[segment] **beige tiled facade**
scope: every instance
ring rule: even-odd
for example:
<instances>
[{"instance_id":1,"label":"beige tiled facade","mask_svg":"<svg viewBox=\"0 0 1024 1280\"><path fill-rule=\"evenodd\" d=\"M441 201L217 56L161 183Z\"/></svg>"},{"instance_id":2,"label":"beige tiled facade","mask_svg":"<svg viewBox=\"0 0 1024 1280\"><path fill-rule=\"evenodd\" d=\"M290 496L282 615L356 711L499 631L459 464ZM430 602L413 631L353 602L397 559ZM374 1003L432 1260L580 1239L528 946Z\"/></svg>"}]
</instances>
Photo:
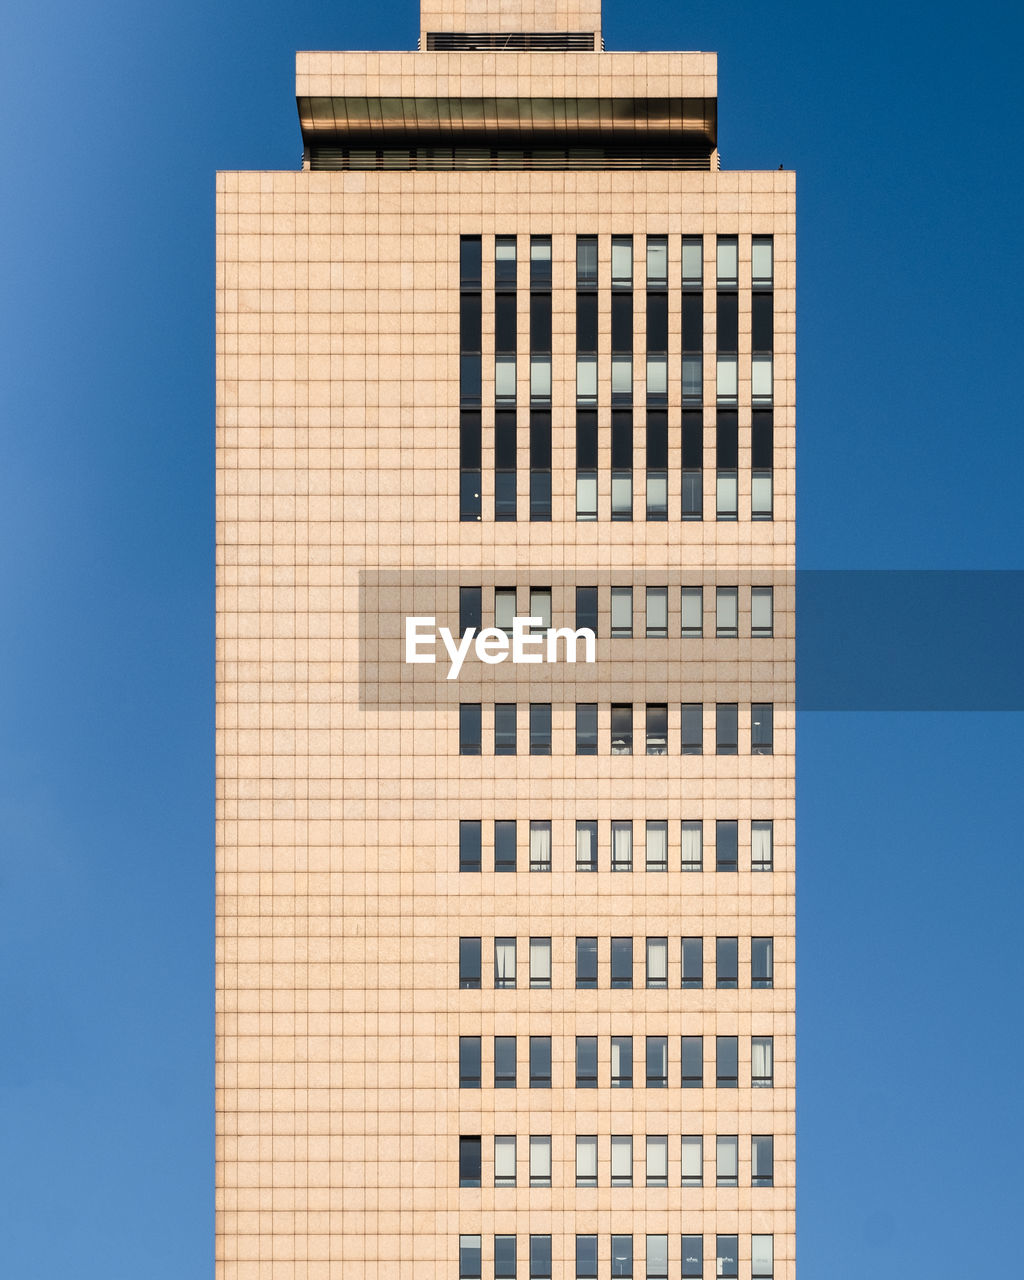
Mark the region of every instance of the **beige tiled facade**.
<instances>
[{"instance_id":1,"label":"beige tiled facade","mask_svg":"<svg viewBox=\"0 0 1024 1280\"><path fill-rule=\"evenodd\" d=\"M701 168L497 166L386 167L387 142L340 157L353 102L454 100L713 100L714 54L426 51L411 54L300 53L296 85L308 156L302 172L231 172L218 175L217 1274L226 1280L429 1279L473 1274L472 1241L479 1237L482 1277L495 1276L495 1236L516 1236L517 1276L531 1276L531 1237L550 1237L551 1276L575 1278L578 1236L597 1236L598 1276L612 1275L612 1237L632 1236L633 1276L648 1276L648 1238L667 1237L668 1277L682 1275L682 1237L702 1236L703 1275L733 1274L717 1243L736 1238L738 1276L795 1277L794 1047L794 174L717 171L717 152ZM467 666L458 680L402 662L396 627L415 610L457 630L460 586L482 587L484 626L492 619L494 586L516 586L525 616L531 587L551 588L554 625L574 625L575 586L598 585L599 635L594 666ZM648 237L668 237L668 520L645 519L645 248ZM611 520L611 237L634 238L633 520ZM598 237L598 520L578 520L576 502L576 237ZM517 520L495 521L495 236L517 242ZM703 519L682 520L681 243L699 235L703 246ZM737 519L716 519L716 244L735 235L738 247ZM460 519L460 237L482 243L481 519ZM751 519L752 237L773 238L772 519ZM551 237L551 514L530 520L530 237ZM423 3L422 32L600 31L596 4ZM610 589L634 587L635 638L610 638ZM704 639L681 638L680 587L703 584ZM518 871L493 871L494 821L517 820ZM751 637L750 587L774 586L774 638ZM738 637L715 638L715 586L738 586ZM517 1037L517 1088L494 1089L494 1037ZM517 704L518 754L494 754L494 704ZM644 592L668 586L668 637L644 637ZM668 705L668 754L644 754L645 705ZM668 1088L645 1087L645 1038L668 1037ZM575 704L598 704L598 755L576 755ZM634 1087L611 1088L611 1037L633 1037ZM551 755L529 755L529 703L551 704ZM703 1036L703 1088L681 1088L681 1037ZM633 988L610 987L611 938L633 937ZM494 989L494 938L517 938L516 987ZM751 705L774 705L773 754L751 754ZM703 754L681 754L681 704L703 704ZM576 989L576 938L598 938L598 987ZM738 705L738 754L715 754L717 704ZM576 1037L597 1037L598 1088L576 1087ZM773 938L773 986L751 989L751 939ZM551 1087L530 1087L529 1037L551 1037ZM633 754L612 754L611 705L633 704ZM460 988L460 938L481 938L481 989ZM495 1186L495 1135L516 1136L516 1186ZM480 1037L482 1088L460 1087L460 1037ZM611 823L633 822L633 870L611 870ZM460 823L481 822L482 871L460 871ZM682 987L681 938L703 938L703 986ZM751 1138L773 1137L773 1186L752 1186ZM738 939L738 985L716 989L717 938ZM716 1084L716 1037L737 1037L738 1087ZM460 703L481 706L481 754L460 754ZM612 1185L611 1136L633 1136L632 1186ZM597 1135L597 1187L577 1186L576 1137ZM645 869L645 824L667 822L667 871ZM576 870L576 823L597 821L598 870ZM667 988L645 986L646 939L667 939ZM703 1137L703 1186L682 1185L682 1136ZM716 871L716 822L737 822L737 870ZM667 1137L667 1186L646 1186L647 1136ZM530 939L551 939L551 987L530 987ZM716 1186L717 1137L737 1137L737 1186ZM460 1187L460 1137L480 1137L480 1187ZM550 1186L530 1186L530 1136L550 1137ZM683 870L682 822L703 822L703 870ZM771 1087L752 1087L752 1038L772 1037ZM772 822L772 869L752 870L751 823ZM530 823L550 823L550 869L530 871ZM328 131L337 168L314 169L317 130Z\"/></svg>"}]
</instances>

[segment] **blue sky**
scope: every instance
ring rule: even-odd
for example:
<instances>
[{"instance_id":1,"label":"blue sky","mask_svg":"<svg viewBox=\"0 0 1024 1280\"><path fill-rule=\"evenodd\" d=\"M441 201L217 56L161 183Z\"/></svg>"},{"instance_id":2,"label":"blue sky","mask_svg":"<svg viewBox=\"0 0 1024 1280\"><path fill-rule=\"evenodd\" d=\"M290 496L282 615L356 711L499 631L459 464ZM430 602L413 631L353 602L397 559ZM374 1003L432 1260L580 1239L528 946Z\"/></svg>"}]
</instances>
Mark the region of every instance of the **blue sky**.
<instances>
[{"instance_id":1,"label":"blue sky","mask_svg":"<svg viewBox=\"0 0 1024 1280\"><path fill-rule=\"evenodd\" d=\"M216 168L296 168L302 155L292 93L295 48L414 46L415 4L219 3L72 5L63 0L11 0L0 50L0 157L4 171L0 399L0 991L0 1273L27 1280L169 1280L212 1273L213 197ZM802 568L1021 568L1020 221L1021 19L1009 4L795 4L606 2L608 48L705 48L719 51L720 143L725 167L797 168L799 176L799 555ZM803 1276L953 1279L1018 1256L1021 1022L1020 714L802 713L799 724L800 1254ZM893 643L931 646L942 637L902 634Z\"/></svg>"}]
</instances>

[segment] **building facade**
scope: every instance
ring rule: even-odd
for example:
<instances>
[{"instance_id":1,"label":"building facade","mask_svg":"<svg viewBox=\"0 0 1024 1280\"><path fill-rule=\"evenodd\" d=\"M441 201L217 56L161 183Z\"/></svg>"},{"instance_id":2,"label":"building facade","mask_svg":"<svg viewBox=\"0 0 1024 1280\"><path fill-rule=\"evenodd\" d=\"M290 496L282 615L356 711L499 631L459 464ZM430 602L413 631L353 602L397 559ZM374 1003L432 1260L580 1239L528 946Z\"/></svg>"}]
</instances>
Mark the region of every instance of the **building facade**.
<instances>
[{"instance_id":1,"label":"building facade","mask_svg":"<svg viewBox=\"0 0 1024 1280\"><path fill-rule=\"evenodd\" d=\"M232 1280L682 1277L794 1278L794 175L719 169L715 55L604 52L599 0L423 0L417 53L299 53L296 92L305 154L301 172L228 172L218 175L217 1275Z\"/></svg>"}]
</instances>

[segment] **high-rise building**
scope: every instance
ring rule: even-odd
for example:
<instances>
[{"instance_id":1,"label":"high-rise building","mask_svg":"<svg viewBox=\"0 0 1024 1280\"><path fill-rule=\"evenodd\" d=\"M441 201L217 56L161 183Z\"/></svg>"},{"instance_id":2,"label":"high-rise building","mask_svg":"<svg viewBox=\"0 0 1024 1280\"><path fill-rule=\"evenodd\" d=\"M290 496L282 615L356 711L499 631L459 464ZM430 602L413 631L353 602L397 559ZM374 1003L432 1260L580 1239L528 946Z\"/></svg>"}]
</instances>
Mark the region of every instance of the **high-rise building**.
<instances>
[{"instance_id":1,"label":"high-rise building","mask_svg":"<svg viewBox=\"0 0 1024 1280\"><path fill-rule=\"evenodd\" d=\"M231 1280L466 1280L470 1277L794 1280L794 178L791 172L719 169L715 54L604 52L598 0L423 0L418 52L299 53L296 90L305 156L300 172L224 172L218 179L218 566L217 1117L218 1275Z\"/></svg>"}]
</instances>

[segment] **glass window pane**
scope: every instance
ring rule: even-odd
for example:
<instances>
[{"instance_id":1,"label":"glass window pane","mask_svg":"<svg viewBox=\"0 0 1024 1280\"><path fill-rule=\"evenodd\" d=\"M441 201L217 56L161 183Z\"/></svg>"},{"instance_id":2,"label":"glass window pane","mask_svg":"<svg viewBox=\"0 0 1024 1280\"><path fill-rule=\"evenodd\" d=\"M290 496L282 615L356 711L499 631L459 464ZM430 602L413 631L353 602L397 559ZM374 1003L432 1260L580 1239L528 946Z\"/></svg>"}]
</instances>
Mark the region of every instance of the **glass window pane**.
<instances>
[{"instance_id":1,"label":"glass window pane","mask_svg":"<svg viewBox=\"0 0 1024 1280\"><path fill-rule=\"evenodd\" d=\"M576 493L577 515L577 520L597 520L597 475L592 473L577 473Z\"/></svg>"},{"instance_id":2,"label":"glass window pane","mask_svg":"<svg viewBox=\"0 0 1024 1280\"><path fill-rule=\"evenodd\" d=\"M681 704L681 751L683 755L700 755L703 751L703 705L699 703L693 704Z\"/></svg>"},{"instance_id":3,"label":"glass window pane","mask_svg":"<svg viewBox=\"0 0 1024 1280\"><path fill-rule=\"evenodd\" d=\"M667 938L647 938L647 958L646 963L648 988L667 988L668 948Z\"/></svg>"},{"instance_id":4,"label":"glass window pane","mask_svg":"<svg viewBox=\"0 0 1024 1280\"><path fill-rule=\"evenodd\" d=\"M495 1187L511 1187L516 1185L516 1137L512 1135L496 1135L494 1141Z\"/></svg>"},{"instance_id":5,"label":"glass window pane","mask_svg":"<svg viewBox=\"0 0 1024 1280\"><path fill-rule=\"evenodd\" d=\"M756 237L752 238L752 281L754 285L763 286L771 286L773 282L773 237Z\"/></svg>"},{"instance_id":6,"label":"glass window pane","mask_svg":"<svg viewBox=\"0 0 1024 1280\"><path fill-rule=\"evenodd\" d=\"M494 964L494 985L496 989L511 989L516 987L516 957L517 947L516 938L502 937L495 939Z\"/></svg>"},{"instance_id":7,"label":"glass window pane","mask_svg":"<svg viewBox=\"0 0 1024 1280\"><path fill-rule=\"evenodd\" d=\"M648 398L667 395L667 357L663 355L649 355L647 361L647 373L646 377Z\"/></svg>"},{"instance_id":8,"label":"glass window pane","mask_svg":"<svg viewBox=\"0 0 1024 1280\"><path fill-rule=\"evenodd\" d=\"M459 727L460 755L481 755L482 727L482 709L480 703L474 704L460 704Z\"/></svg>"},{"instance_id":9,"label":"glass window pane","mask_svg":"<svg viewBox=\"0 0 1024 1280\"><path fill-rule=\"evenodd\" d=\"M773 753L773 704L754 703L751 708L751 754L756 755L769 755Z\"/></svg>"},{"instance_id":10,"label":"glass window pane","mask_svg":"<svg viewBox=\"0 0 1024 1280\"><path fill-rule=\"evenodd\" d=\"M774 1146L773 1135L754 1135L751 1139L751 1171L752 1185L756 1187L769 1187L774 1185Z\"/></svg>"},{"instance_id":11,"label":"glass window pane","mask_svg":"<svg viewBox=\"0 0 1024 1280\"><path fill-rule=\"evenodd\" d=\"M481 1276L481 1259L482 1255L480 1235L465 1235L460 1235L459 1256L459 1272L460 1280L478 1280Z\"/></svg>"},{"instance_id":12,"label":"glass window pane","mask_svg":"<svg viewBox=\"0 0 1024 1280\"><path fill-rule=\"evenodd\" d=\"M576 1136L576 1186L597 1186L597 1138L594 1134L587 1136Z\"/></svg>"},{"instance_id":13,"label":"glass window pane","mask_svg":"<svg viewBox=\"0 0 1024 1280\"><path fill-rule=\"evenodd\" d=\"M668 481L667 472L647 470L647 520L662 520L667 519L668 505Z\"/></svg>"},{"instance_id":14,"label":"glass window pane","mask_svg":"<svg viewBox=\"0 0 1024 1280\"><path fill-rule=\"evenodd\" d=\"M611 249L612 265L612 287L631 287L633 279L633 243L631 237L613 237Z\"/></svg>"},{"instance_id":15,"label":"glass window pane","mask_svg":"<svg viewBox=\"0 0 1024 1280\"><path fill-rule=\"evenodd\" d=\"M598 1251L596 1235L576 1235L576 1280L595 1280L598 1276Z\"/></svg>"},{"instance_id":16,"label":"glass window pane","mask_svg":"<svg viewBox=\"0 0 1024 1280\"><path fill-rule=\"evenodd\" d=\"M773 1043L773 1036L754 1036L751 1043L752 1059L752 1087L771 1087L773 1083L773 1068L774 1064Z\"/></svg>"},{"instance_id":17,"label":"glass window pane","mask_svg":"<svg viewBox=\"0 0 1024 1280\"><path fill-rule=\"evenodd\" d=\"M738 587L717 587L716 592L716 636L721 637L736 637L738 633Z\"/></svg>"},{"instance_id":18,"label":"glass window pane","mask_svg":"<svg viewBox=\"0 0 1024 1280\"><path fill-rule=\"evenodd\" d=\"M774 1258L773 1235L756 1234L751 1236L752 1276L753 1280L771 1280L774 1275Z\"/></svg>"},{"instance_id":19,"label":"glass window pane","mask_svg":"<svg viewBox=\"0 0 1024 1280\"><path fill-rule=\"evenodd\" d=\"M774 941L772 937L754 937L751 941L751 987L757 989L764 989L773 987L773 961Z\"/></svg>"},{"instance_id":20,"label":"glass window pane","mask_svg":"<svg viewBox=\"0 0 1024 1280\"><path fill-rule=\"evenodd\" d=\"M612 355L611 368L611 389L613 397L632 398L633 378L633 360L631 355Z\"/></svg>"},{"instance_id":21,"label":"glass window pane","mask_svg":"<svg viewBox=\"0 0 1024 1280\"><path fill-rule=\"evenodd\" d=\"M717 242L717 282L719 287L737 284L738 278L738 240L734 237L725 237L719 236Z\"/></svg>"},{"instance_id":22,"label":"glass window pane","mask_svg":"<svg viewBox=\"0 0 1024 1280\"><path fill-rule=\"evenodd\" d=\"M667 636L668 620L668 587L649 587L646 591L646 633L648 637L656 637Z\"/></svg>"},{"instance_id":23,"label":"glass window pane","mask_svg":"<svg viewBox=\"0 0 1024 1280\"><path fill-rule=\"evenodd\" d=\"M550 355L532 355L530 359L530 392L531 402L550 401L552 385L552 363Z\"/></svg>"},{"instance_id":24,"label":"glass window pane","mask_svg":"<svg viewBox=\"0 0 1024 1280\"><path fill-rule=\"evenodd\" d=\"M530 987L536 989L550 988L551 984L552 968L551 959L552 951L550 938L530 938Z\"/></svg>"},{"instance_id":25,"label":"glass window pane","mask_svg":"<svg viewBox=\"0 0 1024 1280\"><path fill-rule=\"evenodd\" d=\"M616 871L632 871L632 821L614 821L612 825L612 847L611 870Z\"/></svg>"},{"instance_id":26,"label":"glass window pane","mask_svg":"<svg viewBox=\"0 0 1024 1280\"><path fill-rule=\"evenodd\" d=\"M716 871L736 871L738 862L738 823L734 820L716 820Z\"/></svg>"},{"instance_id":27,"label":"glass window pane","mask_svg":"<svg viewBox=\"0 0 1024 1280\"><path fill-rule=\"evenodd\" d=\"M551 703L535 703L530 705L529 717L530 737L530 755L551 755L552 735Z\"/></svg>"},{"instance_id":28,"label":"glass window pane","mask_svg":"<svg viewBox=\"0 0 1024 1280\"><path fill-rule=\"evenodd\" d=\"M577 237L577 286L596 286L598 281L598 265L597 242L596 237Z\"/></svg>"},{"instance_id":29,"label":"glass window pane","mask_svg":"<svg viewBox=\"0 0 1024 1280\"><path fill-rule=\"evenodd\" d=\"M716 1253L717 1277L729 1280L738 1276L738 1237L734 1235L717 1235L716 1240Z\"/></svg>"},{"instance_id":30,"label":"glass window pane","mask_svg":"<svg viewBox=\"0 0 1024 1280\"><path fill-rule=\"evenodd\" d=\"M683 586L681 597L682 625L682 636L688 638L700 638L703 633L703 587Z\"/></svg>"},{"instance_id":31,"label":"glass window pane","mask_svg":"<svg viewBox=\"0 0 1024 1280\"><path fill-rule=\"evenodd\" d=\"M684 1235L681 1239L681 1253L682 1265L681 1274L684 1280L694 1280L703 1277L703 1237L699 1235Z\"/></svg>"},{"instance_id":32,"label":"glass window pane","mask_svg":"<svg viewBox=\"0 0 1024 1280\"><path fill-rule=\"evenodd\" d=\"M597 871L597 821L577 821L576 826L576 871Z\"/></svg>"},{"instance_id":33,"label":"glass window pane","mask_svg":"<svg viewBox=\"0 0 1024 1280\"><path fill-rule=\"evenodd\" d=\"M515 820L496 820L494 826L495 854L495 872L515 872L517 860L517 829Z\"/></svg>"},{"instance_id":34,"label":"glass window pane","mask_svg":"<svg viewBox=\"0 0 1024 1280\"><path fill-rule=\"evenodd\" d=\"M461 989L479 989L481 985L481 938L461 937L459 941L459 984Z\"/></svg>"},{"instance_id":35,"label":"glass window pane","mask_svg":"<svg viewBox=\"0 0 1024 1280\"><path fill-rule=\"evenodd\" d=\"M577 360L577 403L584 404L596 403L597 395L597 357L593 355L578 355Z\"/></svg>"},{"instance_id":36,"label":"glass window pane","mask_svg":"<svg viewBox=\"0 0 1024 1280\"><path fill-rule=\"evenodd\" d=\"M495 1268L494 1272L496 1280L515 1280L516 1274L516 1237L512 1235L496 1235L494 1239L495 1249Z\"/></svg>"},{"instance_id":37,"label":"glass window pane","mask_svg":"<svg viewBox=\"0 0 1024 1280\"><path fill-rule=\"evenodd\" d=\"M658 237L647 237L647 287L667 286L668 254L667 238Z\"/></svg>"},{"instance_id":38,"label":"glass window pane","mask_svg":"<svg viewBox=\"0 0 1024 1280\"><path fill-rule=\"evenodd\" d=\"M682 241L682 280L684 285L697 286L702 285L703 275L703 245L701 237L684 237Z\"/></svg>"},{"instance_id":39,"label":"glass window pane","mask_svg":"<svg viewBox=\"0 0 1024 1280\"><path fill-rule=\"evenodd\" d=\"M738 1181L738 1138L734 1136L718 1136L716 1143L716 1181L718 1186L736 1186Z\"/></svg>"},{"instance_id":40,"label":"glass window pane","mask_svg":"<svg viewBox=\"0 0 1024 1280\"><path fill-rule=\"evenodd\" d=\"M773 357L769 354L757 354L752 357L751 374L751 382L752 398L754 402L767 404L772 402L773 394Z\"/></svg>"},{"instance_id":41,"label":"glass window pane","mask_svg":"<svg viewBox=\"0 0 1024 1280\"><path fill-rule=\"evenodd\" d=\"M759 871L770 871L773 867L773 821L752 821L751 827L752 857L752 870Z\"/></svg>"},{"instance_id":42,"label":"glass window pane","mask_svg":"<svg viewBox=\"0 0 1024 1280\"><path fill-rule=\"evenodd\" d=\"M530 871L551 872L551 823L547 821L530 822Z\"/></svg>"},{"instance_id":43,"label":"glass window pane","mask_svg":"<svg viewBox=\"0 0 1024 1280\"><path fill-rule=\"evenodd\" d=\"M734 937L717 937L716 942L716 988L721 989L735 989L738 984L738 939Z\"/></svg>"},{"instance_id":44,"label":"glass window pane","mask_svg":"<svg viewBox=\"0 0 1024 1280\"><path fill-rule=\"evenodd\" d=\"M701 354L685 353L682 356L682 399L688 403L699 402L703 399L703 358Z\"/></svg>"},{"instance_id":45,"label":"glass window pane","mask_svg":"<svg viewBox=\"0 0 1024 1280\"><path fill-rule=\"evenodd\" d=\"M530 1187L551 1186L551 1136L531 1136L529 1143L529 1153Z\"/></svg>"},{"instance_id":46,"label":"glass window pane","mask_svg":"<svg viewBox=\"0 0 1024 1280\"><path fill-rule=\"evenodd\" d=\"M716 704L716 753L723 755L734 755L738 753L738 704Z\"/></svg>"},{"instance_id":47,"label":"glass window pane","mask_svg":"<svg viewBox=\"0 0 1024 1280\"><path fill-rule=\"evenodd\" d=\"M666 1186L668 1174L668 1139L666 1135L648 1136L646 1140L646 1183L650 1186Z\"/></svg>"},{"instance_id":48,"label":"glass window pane","mask_svg":"<svg viewBox=\"0 0 1024 1280\"><path fill-rule=\"evenodd\" d=\"M681 1142L682 1172L682 1186L698 1187L703 1185L703 1137L698 1135L683 1135Z\"/></svg>"},{"instance_id":49,"label":"glass window pane","mask_svg":"<svg viewBox=\"0 0 1024 1280\"><path fill-rule=\"evenodd\" d=\"M681 866L683 871L702 871L702 822L698 820L682 820L681 825L681 833L682 851Z\"/></svg>"},{"instance_id":50,"label":"glass window pane","mask_svg":"<svg viewBox=\"0 0 1024 1280\"><path fill-rule=\"evenodd\" d=\"M668 821L648 821L646 825L646 868L648 872L668 871L668 852L667 848L668 832Z\"/></svg>"},{"instance_id":51,"label":"glass window pane","mask_svg":"<svg viewBox=\"0 0 1024 1280\"><path fill-rule=\"evenodd\" d=\"M632 616L633 612L631 587L613 587L611 589L611 628L613 637L632 637Z\"/></svg>"},{"instance_id":52,"label":"glass window pane","mask_svg":"<svg viewBox=\"0 0 1024 1280\"><path fill-rule=\"evenodd\" d=\"M647 1280L666 1280L668 1273L668 1244L666 1235L652 1235L648 1234L646 1240L646 1272Z\"/></svg>"},{"instance_id":53,"label":"glass window pane","mask_svg":"<svg viewBox=\"0 0 1024 1280\"><path fill-rule=\"evenodd\" d=\"M735 401L737 397L738 379L738 358L734 355L718 355L716 365L716 393L718 401L727 403Z\"/></svg>"},{"instance_id":54,"label":"glass window pane","mask_svg":"<svg viewBox=\"0 0 1024 1280\"><path fill-rule=\"evenodd\" d=\"M477 820L460 820L459 834L460 838L460 856L459 865L460 871L481 871L481 822Z\"/></svg>"},{"instance_id":55,"label":"glass window pane","mask_svg":"<svg viewBox=\"0 0 1024 1280\"><path fill-rule=\"evenodd\" d=\"M682 988L699 989L703 987L703 937L685 937L681 939Z\"/></svg>"},{"instance_id":56,"label":"glass window pane","mask_svg":"<svg viewBox=\"0 0 1024 1280\"><path fill-rule=\"evenodd\" d=\"M613 1135L611 1139L611 1177L613 1186L632 1186L632 1137Z\"/></svg>"},{"instance_id":57,"label":"glass window pane","mask_svg":"<svg viewBox=\"0 0 1024 1280\"><path fill-rule=\"evenodd\" d=\"M496 400L500 403L514 403L516 396L516 355L503 354L496 356L495 364L495 392Z\"/></svg>"},{"instance_id":58,"label":"glass window pane","mask_svg":"<svg viewBox=\"0 0 1024 1280\"><path fill-rule=\"evenodd\" d=\"M681 1061L682 1065L681 1082L683 1088L691 1088L702 1087L703 1081L703 1037L686 1035L681 1037Z\"/></svg>"},{"instance_id":59,"label":"glass window pane","mask_svg":"<svg viewBox=\"0 0 1024 1280\"><path fill-rule=\"evenodd\" d=\"M773 516L773 473L769 471L754 471L752 475L751 503L752 519L770 520Z\"/></svg>"},{"instance_id":60,"label":"glass window pane","mask_svg":"<svg viewBox=\"0 0 1024 1280\"><path fill-rule=\"evenodd\" d=\"M769 586L756 586L751 588L751 630L753 638L764 638L773 636L773 588Z\"/></svg>"},{"instance_id":61,"label":"glass window pane","mask_svg":"<svg viewBox=\"0 0 1024 1280\"><path fill-rule=\"evenodd\" d=\"M628 471L612 472L611 483L611 495L612 515L613 519L631 519L633 507L633 481L632 472Z\"/></svg>"}]
</instances>

